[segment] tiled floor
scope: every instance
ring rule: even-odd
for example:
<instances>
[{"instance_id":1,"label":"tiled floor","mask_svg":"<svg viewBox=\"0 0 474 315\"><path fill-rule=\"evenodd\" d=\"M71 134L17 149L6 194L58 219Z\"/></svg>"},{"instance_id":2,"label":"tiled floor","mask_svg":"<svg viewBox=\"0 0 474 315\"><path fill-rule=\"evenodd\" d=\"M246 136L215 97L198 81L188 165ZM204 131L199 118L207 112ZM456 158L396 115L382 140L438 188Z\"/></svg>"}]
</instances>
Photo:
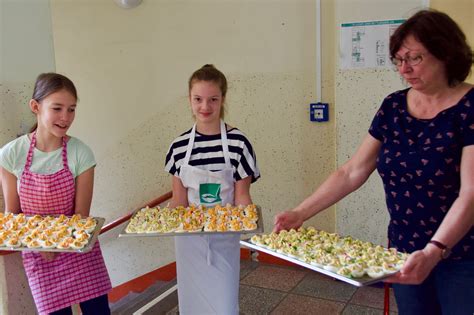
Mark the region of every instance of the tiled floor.
<instances>
[{"instance_id":1,"label":"tiled floor","mask_svg":"<svg viewBox=\"0 0 474 315\"><path fill-rule=\"evenodd\" d=\"M367 287L359 288L333 279L304 268L269 265L248 261L241 261L240 310L242 314L348 314L383 314L384 289L376 287ZM392 294L391 299L391 313L397 314L396 304Z\"/></svg>"},{"instance_id":2,"label":"tiled floor","mask_svg":"<svg viewBox=\"0 0 474 315\"><path fill-rule=\"evenodd\" d=\"M240 314L320 314L324 315L339 314L362 314L366 315L383 314L383 305L384 289L377 287L365 287L359 288L333 279L304 268L269 265L251 261L241 261L240 308ZM397 309L393 294L391 293L390 314L397 314ZM174 308L169 314L176 314L178 308Z\"/></svg>"}]
</instances>

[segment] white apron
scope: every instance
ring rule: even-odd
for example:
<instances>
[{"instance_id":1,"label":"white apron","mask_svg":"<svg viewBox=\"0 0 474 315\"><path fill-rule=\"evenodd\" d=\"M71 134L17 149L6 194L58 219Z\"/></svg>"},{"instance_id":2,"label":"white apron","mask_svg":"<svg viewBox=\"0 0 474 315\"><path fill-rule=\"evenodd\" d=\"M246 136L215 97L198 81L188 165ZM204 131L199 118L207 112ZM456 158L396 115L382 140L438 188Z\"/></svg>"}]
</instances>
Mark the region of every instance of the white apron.
<instances>
[{"instance_id":1,"label":"white apron","mask_svg":"<svg viewBox=\"0 0 474 315\"><path fill-rule=\"evenodd\" d=\"M175 237L179 307L180 314L239 314L238 302L240 263L240 247L239 242L240 238L239 234L225 235L181 236ZM188 165L194 143L196 124L192 129L186 155L180 171L180 179L187 190L188 204L202 204L208 206L219 204L234 204L234 182L233 171L230 161L225 123L221 119L221 137L225 163L225 167L222 171L212 172Z\"/></svg>"}]
</instances>

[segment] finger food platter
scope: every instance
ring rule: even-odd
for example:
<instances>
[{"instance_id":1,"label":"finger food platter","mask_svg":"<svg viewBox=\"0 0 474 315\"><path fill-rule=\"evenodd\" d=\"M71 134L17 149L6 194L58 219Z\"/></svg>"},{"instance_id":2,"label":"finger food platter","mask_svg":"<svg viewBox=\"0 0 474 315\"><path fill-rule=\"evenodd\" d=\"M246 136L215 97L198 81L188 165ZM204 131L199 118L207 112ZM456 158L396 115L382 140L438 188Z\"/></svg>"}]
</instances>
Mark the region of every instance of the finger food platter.
<instances>
[{"instance_id":1,"label":"finger food platter","mask_svg":"<svg viewBox=\"0 0 474 315\"><path fill-rule=\"evenodd\" d=\"M79 215L67 216L63 215L55 216L50 215L46 216L34 215L36 216L27 216L23 214L0 213L0 250L11 251L57 252L74 253L84 253L90 251L97 240L101 228L105 222L105 218L95 217L82 217Z\"/></svg>"},{"instance_id":2,"label":"finger food platter","mask_svg":"<svg viewBox=\"0 0 474 315\"><path fill-rule=\"evenodd\" d=\"M169 236L181 236L215 234L251 234L263 232L263 225L261 208L257 205L237 206L228 205L224 206L219 205L212 207L196 206L171 208L165 207L143 208L135 212L127 225L119 235L121 237L146 237Z\"/></svg>"},{"instance_id":3,"label":"finger food platter","mask_svg":"<svg viewBox=\"0 0 474 315\"><path fill-rule=\"evenodd\" d=\"M388 249L381 246L347 237L342 237L334 233L329 233L309 227L296 230L282 231L278 234L276 233L256 235L249 239L240 240L241 245L282 259L334 278L358 287L370 285L382 281L398 272L409 255L402 253L393 248Z\"/></svg>"}]
</instances>

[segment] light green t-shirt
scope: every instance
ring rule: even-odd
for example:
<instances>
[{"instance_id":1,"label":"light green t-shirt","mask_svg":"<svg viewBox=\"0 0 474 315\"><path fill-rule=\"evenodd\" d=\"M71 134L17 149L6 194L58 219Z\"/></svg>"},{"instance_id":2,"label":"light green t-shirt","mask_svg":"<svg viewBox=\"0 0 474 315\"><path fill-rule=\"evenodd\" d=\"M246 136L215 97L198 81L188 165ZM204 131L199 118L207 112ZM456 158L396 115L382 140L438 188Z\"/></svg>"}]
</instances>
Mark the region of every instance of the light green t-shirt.
<instances>
[{"instance_id":1,"label":"light green t-shirt","mask_svg":"<svg viewBox=\"0 0 474 315\"><path fill-rule=\"evenodd\" d=\"M27 135L24 135L6 144L0 151L0 166L17 177L19 179L24 169L27 155L31 142ZM84 142L72 136L67 143L67 156L69 168L75 178L85 171L97 165L92 151ZM35 148L33 154L33 160L30 170L35 173L44 174L51 174L63 169L62 154L62 147L52 152L44 152Z\"/></svg>"}]
</instances>

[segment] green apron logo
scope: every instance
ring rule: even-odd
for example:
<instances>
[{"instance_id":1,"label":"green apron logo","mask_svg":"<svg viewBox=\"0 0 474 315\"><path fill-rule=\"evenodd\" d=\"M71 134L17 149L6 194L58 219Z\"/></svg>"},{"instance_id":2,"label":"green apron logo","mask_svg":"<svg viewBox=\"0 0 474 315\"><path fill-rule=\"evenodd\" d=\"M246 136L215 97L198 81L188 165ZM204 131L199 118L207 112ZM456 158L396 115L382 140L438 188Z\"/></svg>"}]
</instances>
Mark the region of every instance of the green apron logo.
<instances>
[{"instance_id":1,"label":"green apron logo","mask_svg":"<svg viewBox=\"0 0 474 315\"><path fill-rule=\"evenodd\" d=\"M200 190L199 188L200 198L200 203L210 204L215 203L221 202L222 200L220 196L220 194L221 184L211 183L203 183L205 184L200 184Z\"/></svg>"}]
</instances>

